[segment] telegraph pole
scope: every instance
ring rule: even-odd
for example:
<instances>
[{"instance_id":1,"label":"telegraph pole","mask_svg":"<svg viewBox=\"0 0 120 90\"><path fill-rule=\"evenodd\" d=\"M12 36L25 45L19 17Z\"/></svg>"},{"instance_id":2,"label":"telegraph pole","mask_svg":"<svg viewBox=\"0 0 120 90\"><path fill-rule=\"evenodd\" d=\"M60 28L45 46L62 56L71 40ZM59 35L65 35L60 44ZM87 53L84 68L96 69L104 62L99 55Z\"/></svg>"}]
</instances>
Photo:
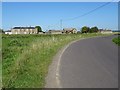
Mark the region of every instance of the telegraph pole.
<instances>
[{"instance_id":1,"label":"telegraph pole","mask_svg":"<svg viewBox=\"0 0 120 90\"><path fill-rule=\"evenodd\" d=\"M62 30L62 18L60 21L60 30Z\"/></svg>"},{"instance_id":2,"label":"telegraph pole","mask_svg":"<svg viewBox=\"0 0 120 90\"><path fill-rule=\"evenodd\" d=\"M49 31L50 27L49 25L47 28L47 31Z\"/></svg>"}]
</instances>

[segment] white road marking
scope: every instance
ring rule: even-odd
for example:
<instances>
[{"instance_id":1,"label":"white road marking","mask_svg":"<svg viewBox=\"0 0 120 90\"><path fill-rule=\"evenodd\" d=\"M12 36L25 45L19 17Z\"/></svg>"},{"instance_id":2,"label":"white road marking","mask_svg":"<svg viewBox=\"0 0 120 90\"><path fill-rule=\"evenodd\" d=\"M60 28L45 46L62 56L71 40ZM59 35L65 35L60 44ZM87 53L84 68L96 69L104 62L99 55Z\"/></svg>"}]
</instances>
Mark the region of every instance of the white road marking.
<instances>
[{"instance_id":1,"label":"white road marking","mask_svg":"<svg viewBox=\"0 0 120 90\"><path fill-rule=\"evenodd\" d=\"M59 71L61 58L66 49L72 44L80 40L84 39L85 38L81 38L81 39L73 41L67 45L65 46L60 55L58 58L58 61L56 71L56 80L58 88L62 88L61 84L60 83L60 76Z\"/></svg>"},{"instance_id":2,"label":"white road marking","mask_svg":"<svg viewBox=\"0 0 120 90\"><path fill-rule=\"evenodd\" d=\"M68 44L63 50L60 55L58 60L56 72L56 79L58 88L62 88L62 85L61 87L59 76L60 78L59 71L61 58L64 52L69 46L71 44Z\"/></svg>"}]
</instances>

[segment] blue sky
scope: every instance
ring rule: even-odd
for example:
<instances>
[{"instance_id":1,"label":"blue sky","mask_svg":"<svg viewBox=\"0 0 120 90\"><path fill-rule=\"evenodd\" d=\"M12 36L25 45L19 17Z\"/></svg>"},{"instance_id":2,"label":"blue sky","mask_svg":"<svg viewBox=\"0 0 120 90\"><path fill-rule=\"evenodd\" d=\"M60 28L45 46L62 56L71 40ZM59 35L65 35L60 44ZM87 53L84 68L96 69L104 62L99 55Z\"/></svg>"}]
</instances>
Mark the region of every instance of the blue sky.
<instances>
[{"instance_id":1,"label":"blue sky","mask_svg":"<svg viewBox=\"0 0 120 90\"><path fill-rule=\"evenodd\" d=\"M87 15L73 20L65 21L64 20L66 19L70 19L75 17L80 16L102 5L106 3L107 2L3 2L2 5L2 28L6 30L7 30L15 26L33 26L40 25L44 31L48 30L49 29L60 29L60 19L62 19L63 21L63 23L62 27L65 28L74 27L78 29L79 29L83 26L87 26L91 27L93 26L97 26L100 28L112 29L117 29L118 27L118 6L117 2L113 2Z\"/></svg>"}]
</instances>

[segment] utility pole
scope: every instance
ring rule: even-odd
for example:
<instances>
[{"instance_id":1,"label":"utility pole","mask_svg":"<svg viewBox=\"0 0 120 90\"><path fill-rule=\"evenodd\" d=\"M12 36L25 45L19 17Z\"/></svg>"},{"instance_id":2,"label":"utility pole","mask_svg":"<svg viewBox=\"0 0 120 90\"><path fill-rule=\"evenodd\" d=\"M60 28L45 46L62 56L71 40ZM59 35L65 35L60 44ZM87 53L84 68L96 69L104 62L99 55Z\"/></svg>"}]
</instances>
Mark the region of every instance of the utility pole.
<instances>
[{"instance_id":1,"label":"utility pole","mask_svg":"<svg viewBox=\"0 0 120 90\"><path fill-rule=\"evenodd\" d=\"M60 21L60 30L62 30L62 18Z\"/></svg>"},{"instance_id":2,"label":"utility pole","mask_svg":"<svg viewBox=\"0 0 120 90\"><path fill-rule=\"evenodd\" d=\"M49 31L50 27L49 25L47 28L47 31Z\"/></svg>"}]
</instances>

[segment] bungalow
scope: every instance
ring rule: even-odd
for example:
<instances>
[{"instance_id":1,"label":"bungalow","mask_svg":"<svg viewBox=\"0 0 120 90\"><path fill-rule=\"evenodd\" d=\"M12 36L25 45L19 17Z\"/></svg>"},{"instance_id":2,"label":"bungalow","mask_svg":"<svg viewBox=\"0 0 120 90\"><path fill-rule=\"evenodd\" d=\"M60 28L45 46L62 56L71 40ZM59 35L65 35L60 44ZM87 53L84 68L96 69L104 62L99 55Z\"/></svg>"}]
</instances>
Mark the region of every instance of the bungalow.
<instances>
[{"instance_id":1,"label":"bungalow","mask_svg":"<svg viewBox=\"0 0 120 90\"><path fill-rule=\"evenodd\" d=\"M15 27L11 29L12 34L37 34L38 32L37 28L33 27Z\"/></svg>"},{"instance_id":2,"label":"bungalow","mask_svg":"<svg viewBox=\"0 0 120 90\"><path fill-rule=\"evenodd\" d=\"M65 28L62 30L66 33L70 33L68 34L74 33L72 34L77 33L77 29L75 28Z\"/></svg>"},{"instance_id":3,"label":"bungalow","mask_svg":"<svg viewBox=\"0 0 120 90\"><path fill-rule=\"evenodd\" d=\"M65 32L62 30L49 30L48 33L51 34L63 34Z\"/></svg>"},{"instance_id":4,"label":"bungalow","mask_svg":"<svg viewBox=\"0 0 120 90\"><path fill-rule=\"evenodd\" d=\"M99 32L103 34L108 34L112 33L112 30L106 30L100 29Z\"/></svg>"}]
</instances>

